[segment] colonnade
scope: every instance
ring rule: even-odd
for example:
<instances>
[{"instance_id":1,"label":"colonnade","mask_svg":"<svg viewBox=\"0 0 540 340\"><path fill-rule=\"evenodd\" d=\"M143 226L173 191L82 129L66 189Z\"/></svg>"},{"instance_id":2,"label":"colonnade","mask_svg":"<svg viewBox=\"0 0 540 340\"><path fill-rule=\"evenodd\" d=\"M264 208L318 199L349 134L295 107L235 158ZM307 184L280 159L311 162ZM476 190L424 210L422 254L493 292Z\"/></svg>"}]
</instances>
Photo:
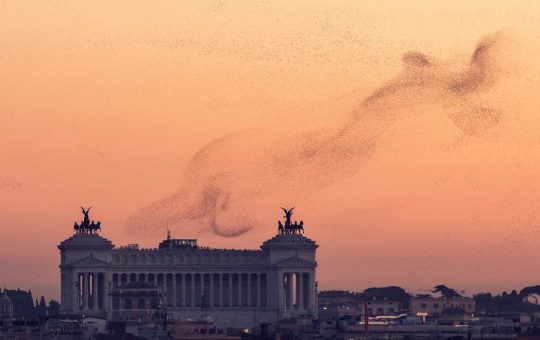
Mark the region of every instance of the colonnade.
<instances>
[{"instance_id":1,"label":"colonnade","mask_svg":"<svg viewBox=\"0 0 540 340\"><path fill-rule=\"evenodd\" d=\"M105 282L105 273L99 272L80 272L76 274L74 295L75 294L73 301L77 303L76 309L84 311L102 311L107 309L108 286Z\"/></svg>"},{"instance_id":2,"label":"colonnade","mask_svg":"<svg viewBox=\"0 0 540 340\"><path fill-rule=\"evenodd\" d=\"M112 288L122 287L132 282L143 282L160 288L164 294L163 301L167 306L182 307L201 307L204 299L208 307L232 308L237 307L266 307L268 303L268 281L267 274L254 272L242 273L202 273L195 272L191 273L113 273L112 278Z\"/></svg>"},{"instance_id":3,"label":"colonnade","mask_svg":"<svg viewBox=\"0 0 540 340\"><path fill-rule=\"evenodd\" d=\"M313 274L309 272L285 272L281 274L281 280L282 284L281 291L282 307L286 310L297 310L312 309L315 299L315 283L313 282L314 278Z\"/></svg>"},{"instance_id":4,"label":"colonnade","mask_svg":"<svg viewBox=\"0 0 540 340\"><path fill-rule=\"evenodd\" d=\"M115 273L110 277L111 283L106 278L106 274L102 272L78 272L76 276L74 295L76 310L89 311L104 311L109 309L108 300L110 289L123 287L132 282L143 282L159 288L163 294L162 303L172 307L201 307L203 303L203 297L208 307L228 308L267 307L272 295L269 291L269 279L267 273L250 272L244 273ZM316 297L314 278L314 272L280 272L281 284L279 288L280 309L286 311L313 309Z\"/></svg>"}]
</instances>

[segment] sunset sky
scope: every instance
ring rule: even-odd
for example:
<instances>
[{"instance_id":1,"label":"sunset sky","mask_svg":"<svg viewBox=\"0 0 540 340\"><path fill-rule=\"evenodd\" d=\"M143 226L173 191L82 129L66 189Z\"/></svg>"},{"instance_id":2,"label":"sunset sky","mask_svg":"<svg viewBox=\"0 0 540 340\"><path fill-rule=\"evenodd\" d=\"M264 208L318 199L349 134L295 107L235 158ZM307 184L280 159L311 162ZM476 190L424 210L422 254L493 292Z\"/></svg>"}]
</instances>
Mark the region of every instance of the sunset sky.
<instances>
[{"instance_id":1,"label":"sunset sky","mask_svg":"<svg viewBox=\"0 0 540 340\"><path fill-rule=\"evenodd\" d=\"M540 227L540 1L78 1L0 1L0 286L25 289L54 298L59 298L59 243L72 234L73 223L81 219L80 206L92 206L91 218L102 222L102 235L117 245L132 243L154 248L165 236L168 223L174 237L198 238L200 244L215 247L255 248L276 233L276 221L282 217L281 206L296 207L293 219L304 220L306 236L318 242L318 289L362 290L371 286L399 285L414 293L442 283L470 294L481 291L498 292L540 283L538 270Z\"/></svg>"}]
</instances>

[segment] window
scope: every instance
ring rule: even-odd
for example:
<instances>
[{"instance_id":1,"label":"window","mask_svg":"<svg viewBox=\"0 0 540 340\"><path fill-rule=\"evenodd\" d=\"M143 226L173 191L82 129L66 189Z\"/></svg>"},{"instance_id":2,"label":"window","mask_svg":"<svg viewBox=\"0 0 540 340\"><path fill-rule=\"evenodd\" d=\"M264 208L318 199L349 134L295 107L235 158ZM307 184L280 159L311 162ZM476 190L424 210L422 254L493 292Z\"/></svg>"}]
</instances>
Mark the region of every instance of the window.
<instances>
[{"instance_id":1,"label":"window","mask_svg":"<svg viewBox=\"0 0 540 340\"><path fill-rule=\"evenodd\" d=\"M439 304L438 303L434 303L433 306L433 308L438 309L439 308Z\"/></svg>"},{"instance_id":2,"label":"window","mask_svg":"<svg viewBox=\"0 0 540 340\"><path fill-rule=\"evenodd\" d=\"M138 301L137 308L140 310L145 309L145 303L144 299L140 298Z\"/></svg>"},{"instance_id":3,"label":"window","mask_svg":"<svg viewBox=\"0 0 540 340\"><path fill-rule=\"evenodd\" d=\"M126 299L124 303L125 304L124 308L125 306L125 309L132 309L132 300L128 298L129 299Z\"/></svg>"},{"instance_id":4,"label":"window","mask_svg":"<svg viewBox=\"0 0 540 340\"><path fill-rule=\"evenodd\" d=\"M425 309L427 307L426 303L422 303L420 306L420 308Z\"/></svg>"},{"instance_id":5,"label":"window","mask_svg":"<svg viewBox=\"0 0 540 340\"><path fill-rule=\"evenodd\" d=\"M116 309L120 309L120 307L119 298L115 296L113 296L112 301L113 307L111 308L118 310Z\"/></svg>"}]
</instances>

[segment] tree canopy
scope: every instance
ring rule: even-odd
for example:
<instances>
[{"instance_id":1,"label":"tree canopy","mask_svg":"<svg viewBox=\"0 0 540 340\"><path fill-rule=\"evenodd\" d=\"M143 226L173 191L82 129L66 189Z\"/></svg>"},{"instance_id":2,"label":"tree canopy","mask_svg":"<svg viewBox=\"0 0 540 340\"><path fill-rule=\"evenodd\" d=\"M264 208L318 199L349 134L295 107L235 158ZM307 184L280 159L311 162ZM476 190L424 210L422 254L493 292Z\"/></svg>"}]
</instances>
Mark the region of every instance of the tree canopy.
<instances>
[{"instance_id":1,"label":"tree canopy","mask_svg":"<svg viewBox=\"0 0 540 340\"><path fill-rule=\"evenodd\" d=\"M433 293L441 293L443 297L448 299L462 297L462 295L460 294L455 290L444 285L441 284L434 287Z\"/></svg>"}]
</instances>

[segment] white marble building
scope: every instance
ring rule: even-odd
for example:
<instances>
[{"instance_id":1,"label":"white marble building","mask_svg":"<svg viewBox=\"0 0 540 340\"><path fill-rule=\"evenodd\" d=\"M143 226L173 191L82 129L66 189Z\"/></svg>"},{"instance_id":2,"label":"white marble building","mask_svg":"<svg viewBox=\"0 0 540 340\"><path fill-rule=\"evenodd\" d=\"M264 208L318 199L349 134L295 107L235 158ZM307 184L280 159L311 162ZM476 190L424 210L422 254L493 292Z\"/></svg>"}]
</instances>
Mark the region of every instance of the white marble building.
<instances>
[{"instance_id":1,"label":"white marble building","mask_svg":"<svg viewBox=\"0 0 540 340\"><path fill-rule=\"evenodd\" d=\"M162 293L161 301L167 306L172 319L194 319L201 316L202 304L207 305L206 312L218 325L237 327L251 327L263 322L272 323L280 319L297 316L313 316L317 313L316 288L316 250L318 246L315 242L298 233L281 233L264 242L258 250L215 249L197 246L196 240L179 240L168 237L156 249L141 249L136 245L116 247L108 240L96 233L77 233L58 245L61 255L61 306L64 313L92 315L111 318L113 306L118 311L137 308L139 302L128 299L119 299L112 293L133 282L143 282L148 286L158 287ZM144 308L152 308L140 300Z\"/></svg>"}]
</instances>

